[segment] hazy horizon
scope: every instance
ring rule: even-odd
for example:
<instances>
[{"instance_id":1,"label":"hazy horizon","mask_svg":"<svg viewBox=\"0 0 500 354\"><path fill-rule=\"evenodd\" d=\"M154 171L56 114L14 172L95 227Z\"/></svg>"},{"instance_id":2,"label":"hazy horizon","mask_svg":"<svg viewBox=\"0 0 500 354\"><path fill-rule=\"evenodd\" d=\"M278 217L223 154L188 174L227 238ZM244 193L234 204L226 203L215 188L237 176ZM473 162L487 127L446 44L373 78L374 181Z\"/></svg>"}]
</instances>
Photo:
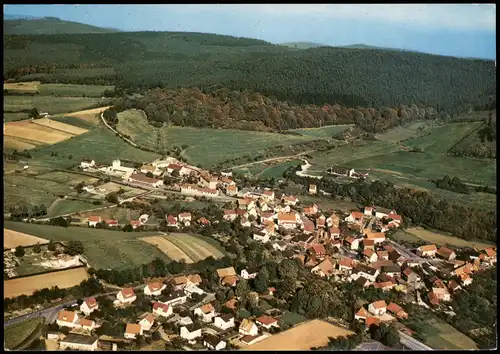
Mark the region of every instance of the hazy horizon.
<instances>
[{"instance_id":1,"label":"hazy horizon","mask_svg":"<svg viewBox=\"0 0 500 354\"><path fill-rule=\"evenodd\" d=\"M261 39L275 44L293 42L311 42L334 46L358 44L413 50L433 54L461 57L496 59L496 10L494 4L428 4L393 5L383 4L376 5L356 4L347 5L326 4L294 5L280 4L257 4L191 5L4 5L4 13L40 17L51 16L65 20L127 31L175 31L212 33Z\"/></svg>"}]
</instances>

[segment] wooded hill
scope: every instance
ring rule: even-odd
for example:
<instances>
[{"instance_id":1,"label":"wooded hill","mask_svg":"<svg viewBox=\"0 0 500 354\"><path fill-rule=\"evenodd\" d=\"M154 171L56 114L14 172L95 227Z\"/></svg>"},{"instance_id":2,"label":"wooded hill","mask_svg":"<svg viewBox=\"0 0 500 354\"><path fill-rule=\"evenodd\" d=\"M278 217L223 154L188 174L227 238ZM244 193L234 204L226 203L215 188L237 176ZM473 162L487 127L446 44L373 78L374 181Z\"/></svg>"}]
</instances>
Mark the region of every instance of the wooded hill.
<instances>
[{"instance_id":1,"label":"wooded hill","mask_svg":"<svg viewBox=\"0 0 500 354\"><path fill-rule=\"evenodd\" d=\"M4 34L11 35L30 35L53 34L88 33L99 33L120 32L115 29L104 28L76 22L60 20L59 18L51 17L42 17L44 18L28 19L21 18L17 19L4 20L3 26Z\"/></svg>"},{"instance_id":2,"label":"wooded hill","mask_svg":"<svg viewBox=\"0 0 500 354\"><path fill-rule=\"evenodd\" d=\"M198 33L156 32L124 32L101 34L69 34L26 36L4 36L4 74L6 78L49 82L93 84L115 84L130 92L146 88L202 87L207 90L224 87L234 90L249 89L284 100L308 104L338 104L350 107L396 107L400 105L420 104L451 113L462 111L470 107L485 109L496 94L496 67L492 60L470 60L417 53L380 50L324 47L299 50L254 39Z\"/></svg>"}]
</instances>

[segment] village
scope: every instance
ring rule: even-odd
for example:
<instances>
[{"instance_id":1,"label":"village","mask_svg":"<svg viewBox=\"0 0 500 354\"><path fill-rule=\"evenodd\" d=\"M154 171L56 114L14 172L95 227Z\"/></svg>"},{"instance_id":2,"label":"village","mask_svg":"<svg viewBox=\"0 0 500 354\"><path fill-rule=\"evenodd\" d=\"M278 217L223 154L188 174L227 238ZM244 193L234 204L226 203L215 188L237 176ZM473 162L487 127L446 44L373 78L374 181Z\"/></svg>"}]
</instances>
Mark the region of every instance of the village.
<instances>
[{"instance_id":1,"label":"village","mask_svg":"<svg viewBox=\"0 0 500 354\"><path fill-rule=\"evenodd\" d=\"M496 247L466 253L443 246L438 248L435 244L425 244L413 249L400 245L391 238L392 232L404 226L404 218L395 211L369 206L345 214L325 213L315 205L302 206L297 197L276 192L270 189L239 190L228 172L215 176L199 168L171 160L144 165L138 170L121 166L119 161L114 161L112 166L98 166L91 160L82 162L83 170L117 174L125 181L155 189L164 186L164 180L157 177L175 177L173 185L176 190L188 196L228 196L233 198L233 208L223 210L222 219L251 231L253 242L262 244L305 267L312 276L336 283L353 283L364 290L372 288L406 294L405 302L397 303L378 299L355 309L353 317L368 329L383 324L397 324L399 331L411 337L412 331L400 322L409 316L405 308L410 302L432 310L450 312L448 304L454 295L473 284L471 274L496 265ZM234 294L220 306L213 306L214 294L203 290L204 279L198 274L177 274L152 281L135 288L123 288L115 295L85 299L76 309L70 308L59 311L55 327L48 333L48 339L58 344L59 349L96 350L117 350L117 345L136 341L141 337L168 342L180 341L180 348L187 350L216 350L246 348L263 341L281 331L283 311L276 307L270 308L257 317L249 313L243 319L236 306L241 297ZM123 332L115 337L97 336L96 332L103 322L94 311L103 307L102 301L107 308L127 309L141 303L141 314L132 322L123 323ZM218 287L225 289L236 289L239 282L256 280L262 267L217 268ZM190 212L182 212L177 215L164 215L168 229L181 231L193 222L202 225L221 222L202 217L194 221ZM269 286L264 292L249 291L244 298L272 299L281 289ZM116 220L103 220L98 216L90 216L87 221L89 228L103 222L110 227L118 226ZM131 220L130 224L135 230L148 219L148 215L143 215L137 220ZM308 193L312 195L319 193L315 185L309 185Z\"/></svg>"}]
</instances>

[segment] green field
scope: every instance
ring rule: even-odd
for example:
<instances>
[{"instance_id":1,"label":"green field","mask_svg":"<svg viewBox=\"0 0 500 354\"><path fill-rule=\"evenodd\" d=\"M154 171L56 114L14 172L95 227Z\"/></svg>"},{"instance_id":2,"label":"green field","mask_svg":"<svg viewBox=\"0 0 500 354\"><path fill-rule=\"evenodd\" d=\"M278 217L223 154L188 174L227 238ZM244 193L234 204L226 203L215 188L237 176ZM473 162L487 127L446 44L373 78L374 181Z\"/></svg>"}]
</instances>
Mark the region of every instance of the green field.
<instances>
[{"instance_id":1,"label":"green field","mask_svg":"<svg viewBox=\"0 0 500 354\"><path fill-rule=\"evenodd\" d=\"M29 113L25 113L21 112L22 113L5 113L3 114L4 122L8 122L15 121L24 120L29 118Z\"/></svg>"},{"instance_id":2,"label":"green field","mask_svg":"<svg viewBox=\"0 0 500 354\"><path fill-rule=\"evenodd\" d=\"M116 269L130 268L147 263L158 257L166 261L170 261L166 255L155 247L148 244L140 240L141 237L158 235L158 232L130 232L103 230L83 227L72 227L66 228L44 225L5 221L4 226L5 228L56 241L63 241L78 240L83 242L84 246L84 254L87 258L92 266L97 269L105 269L109 268Z\"/></svg>"},{"instance_id":3,"label":"green field","mask_svg":"<svg viewBox=\"0 0 500 354\"><path fill-rule=\"evenodd\" d=\"M437 350L478 350L476 343L471 339L457 330L455 328L441 320L436 318L426 323L432 327L434 334L427 337L424 343Z\"/></svg>"},{"instance_id":4,"label":"green field","mask_svg":"<svg viewBox=\"0 0 500 354\"><path fill-rule=\"evenodd\" d=\"M57 115L55 116L51 116L50 119L53 120L63 123L64 123L79 127L84 129L91 130L95 128L95 124L93 124L80 118L68 116L63 116Z\"/></svg>"},{"instance_id":5,"label":"green field","mask_svg":"<svg viewBox=\"0 0 500 354\"><path fill-rule=\"evenodd\" d=\"M298 324L307 320L305 317L299 314L294 312L287 311L285 312L284 312L280 319L286 324L290 326L294 326Z\"/></svg>"},{"instance_id":6,"label":"green field","mask_svg":"<svg viewBox=\"0 0 500 354\"><path fill-rule=\"evenodd\" d=\"M33 318L35 319L30 319L24 322L18 323L10 326L4 327L4 339L5 347L11 350L16 348L21 344L36 330L42 322L37 318Z\"/></svg>"},{"instance_id":7,"label":"green field","mask_svg":"<svg viewBox=\"0 0 500 354\"><path fill-rule=\"evenodd\" d=\"M435 125L435 123L431 121L415 121L410 123L402 125L383 133L376 134L376 138L382 141L392 142L396 142L403 141L408 139L413 138L426 134L430 131L431 127Z\"/></svg>"},{"instance_id":8,"label":"green field","mask_svg":"<svg viewBox=\"0 0 500 354\"><path fill-rule=\"evenodd\" d=\"M89 85L63 84L41 84L39 87L39 94L42 96L63 96L86 97L95 97L99 98L102 97L105 90L113 90L115 86Z\"/></svg>"},{"instance_id":9,"label":"green field","mask_svg":"<svg viewBox=\"0 0 500 354\"><path fill-rule=\"evenodd\" d=\"M91 203L78 200L73 200L61 199L55 201L48 209L47 216L50 217L58 216L81 211L98 208L106 205L107 204L101 205L95 205Z\"/></svg>"},{"instance_id":10,"label":"green field","mask_svg":"<svg viewBox=\"0 0 500 354\"><path fill-rule=\"evenodd\" d=\"M297 160L293 160L293 161L286 162L269 167L263 170L259 175L259 177L264 178L273 178L278 179L282 178L283 172L292 166L295 166L301 162Z\"/></svg>"},{"instance_id":11,"label":"green field","mask_svg":"<svg viewBox=\"0 0 500 354\"><path fill-rule=\"evenodd\" d=\"M160 129L151 126L147 121L144 111L132 109L118 113L118 117L119 121L116 128L121 133L130 136L130 139L141 146L156 150L162 148L158 146L157 140L160 133Z\"/></svg>"},{"instance_id":12,"label":"green field","mask_svg":"<svg viewBox=\"0 0 500 354\"><path fill-rule=\"evenodd\" d=\"M54 114L72 112L106 105L107 100L101 100L100 98L80 97L63 97L41 96L4 96L4 110L11 112L19 112L23 110L29 110L35 107L41 112L47 112L50 114Z\"/></svg>"},{"instance_id":13,"label":"green field","mask_svg":"<svg viewBox=\"0 0 500 354\"><path fill-rule=\"evenodd\" d=\"M310 136L317 138L323 138L327 139L338 136L342 133L349 128L355 126L352 124L344 125L326 126L319 128L313 128L295 129L290 131L299 133L303 135Z\"/></svg>"}]
</instances>

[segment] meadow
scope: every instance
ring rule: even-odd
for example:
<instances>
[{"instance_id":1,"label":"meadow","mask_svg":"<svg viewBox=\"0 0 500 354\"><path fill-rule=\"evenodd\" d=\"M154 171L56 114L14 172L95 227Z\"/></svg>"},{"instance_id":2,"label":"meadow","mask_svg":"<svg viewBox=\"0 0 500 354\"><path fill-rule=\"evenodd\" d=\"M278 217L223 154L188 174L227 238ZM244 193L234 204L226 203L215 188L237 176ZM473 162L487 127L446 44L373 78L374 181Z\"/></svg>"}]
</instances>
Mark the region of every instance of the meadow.
<instances>
[{"instance_id":1,"label":"meadow","mask_svg":"<svg viewBox=\"0 0 500 354\"><path fill-rule=\"evenodd\" d=\"M457 247L475 247L479 249L482 249L494 246L493 244L487 243L483 241L466 240L457 238L450 235L447 235L442 233L424 229L420 227L416 227L401 231L396 231L395 238L397 239L411 241L422 240L429 243L433 243L439 246L444 245L449 245Z\"/></svg>"},{"instance_id":2,"label":"meadow","mask_svg":"<svg viewBox=\"0 0 500 354\"><path fill-rule=\"evenodd\" d=\"M11 112L4 112L3 114L3 118L4 122L9 122L18 121L22 120L29 119L29 113L25 112L9 113Z\"/></svg>"},{"instance_id":3,"label":"meadow","mask_svg":"<svg viewBox=\"0 0 500 354\"><path fill-rule=\"evenodd\" d=\"M426 339L424 343L436 350L477 350L477 344L471 339L457 330L453 327L440 319L434 318L427 323L432 329L432 335L429 335Z\"/></svg>"},{"instance_id":4,"label":"meadow","mask_svg":"<svg viewBox=\"0 0 500 354\"><path fill-rule=\"evenodd\" d=\"M50 114L54 114L78 111L94 107L99 105L103 105L108 100L101 100L101 98L81 97L64 97L42 96L4 96L4 111L13 112L20 112L24 110L29 110L35 107L41 112L47 112Z\"/></svg>"},{"instance_id":5,"label":"meadow","mask_svg":"<svg viewBox=\"0 0 500 354\"><path fill-rule=\"evenodd\" d=\"M65 84L40 84L39 87L39 94L42 96L55 96L59 97L62 96L85 97L95 97L99 98L103 96L105 90L113 90L115 86L89 85Z\"/></svg>"},{"instance_id":6,"label":"meadow","mask_svg":"<svg viewBox=\"0 0 500 354\"><path fill-rule=\"evenodd\" d=\"M19 346L27 338L37 329L40 323L44 323L38 318L33 318L25 321L8 326L4 328L4 342L5 348L12 350Z\"/></svg>"},{"instance_id":7,"label":"meadow","mask_svg":"<svg viewBox=\"0 0 500 354\"><path fill-rule=\"evenodd\" d=\"M58 199L48 208L47 213L47 217L53 217L61 215L65 215L86 210L102 207L107 204L101 205L95 205L91 203L83 201L77 200L62 199Z\"/></svg>"},{"instance_id":8,"label":"meadow","mask_svg":"<svg viewBox=\"0 0 500 354\"><path fill-rule=\"evenodd\" d=\"M333 137L339 137L343 132L349 128L354 126L354 124L349 124L345 125L340 125L326 126L318 128L314 128L294 129L290 131L302 134L302 135L314 137L318 139L324 138L325 139L329 139Z\"/></svg>"},{"instance_id":9,"label":"meadow","mask_svg":"<svg viewBox=\"0 0 500 354\"><path fill-rule=\"evenodd\" d=\"M99 269L120 269L133 267L147 263L158 257L167 262L171 261L166 255L155 247L141 240L142 237L158 235L158 232L126 232L87 228L88 227L72 227L66 228L44 225L5 221L5 228L16 231L55 241L65 241L78 240L84 243L84 255L89 261L92 267Z\"/></svg>"},{"instance_id":10,"label":"meadow","mask_svg":"<svg viewBox=\"0 0 500 354\"><path fill-rule=\"evenodd\" d=\"M258 174L260 178L270 178L281 179L284 171L288 169L289 167L294 166L295 166L301 162L297 160L291 160L293 161L289 161L277 164L266 168L261 172Z\"/></svg>"},{"instance_id":11,"label":"meadow","mask_svg":"<svg viewBox=\"0 0 500 354\"><path fill-rule=\"evenodd\" d=\"M432 121L414 121L394 128L386 132L376 134L376 138L379 140L389 142L398 142L403 141L423 135L427 134L430 130L436 123Z\"/></svg>"}]
</instances>

